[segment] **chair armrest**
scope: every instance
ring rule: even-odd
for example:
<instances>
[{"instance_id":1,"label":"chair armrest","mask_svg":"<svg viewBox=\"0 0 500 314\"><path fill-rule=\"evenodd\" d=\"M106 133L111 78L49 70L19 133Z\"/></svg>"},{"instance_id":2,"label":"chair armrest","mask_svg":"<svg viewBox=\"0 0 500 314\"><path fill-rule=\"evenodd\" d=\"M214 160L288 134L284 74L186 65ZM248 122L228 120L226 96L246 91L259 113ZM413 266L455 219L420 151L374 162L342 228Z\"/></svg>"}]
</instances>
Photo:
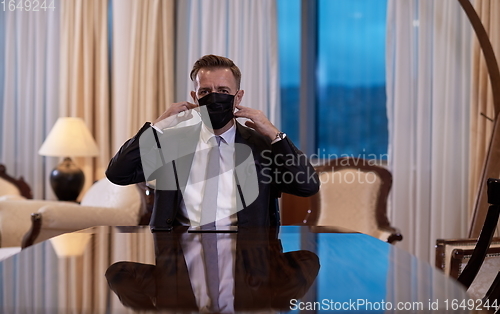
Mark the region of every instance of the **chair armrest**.
<instances>
[{"instance_id":1,"label":"chair armrest","mask_svg":"<svg viewBox=\"0 0 500 314\"><path fill-rule=\"evenodd\" d=\"M380 233L380 234L378 238L391 244L392 244L397 241L402 241L403 237L401 233L397 228L390 226L388 227L383 227L378 229Z\"/></svg>"},{"instance_id":2,"label":"chair armrest","mask_svg":"<svg viewBox=\"0 0 500 314\"><path fill-rule=\"evenodd\" d=\"M103 207L87 206L83 206L75 204L71 206L55 204L42 207L37 211L43 216L42 228L59 229L67 229L78 230L96 226L124 226L137 225L137 217L118 208Z\"/></svg>"},{"instance_id":3,"label":"chair armrest","mask_svg":"<svg viewBox=\"0 0 500 314\"><path fill-rule=\"evenodd\" d=\"M83 206L76 204L63 205L59 204L53 204L42 207L31 217L32 223L31 227L26 234L23 240L22 247L25 248L31 245L68 232L72 232L96 226L128 226L137 225L137 216L124 210L118 208L89 206Z\"/></svg>"},{"instance_id":4,"label":"chair armrest","mask_svg":"<svg viewBox=\"0 0 500 314\"><path fill-rule=\"evenodd\" d=\"M31 221L30 217L31 213L35 212L43 206L51 204L59 204L62 202L54 201L32 200L6 200L4 201L0 201L0 223L1 247L20 247L23 236L29 229L31 225ZM69 202L63 202L70 204Z\"/></svg>"}]
</instances>

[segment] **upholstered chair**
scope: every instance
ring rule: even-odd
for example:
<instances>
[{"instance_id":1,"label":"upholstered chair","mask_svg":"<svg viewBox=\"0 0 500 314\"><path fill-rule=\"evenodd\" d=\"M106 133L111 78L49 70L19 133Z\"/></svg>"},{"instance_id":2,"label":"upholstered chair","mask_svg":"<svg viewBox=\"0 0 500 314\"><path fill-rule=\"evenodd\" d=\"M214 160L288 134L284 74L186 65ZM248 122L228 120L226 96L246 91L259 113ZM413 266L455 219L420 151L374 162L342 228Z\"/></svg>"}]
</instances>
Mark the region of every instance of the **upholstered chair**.
<instances>
[{"instance_id":1,"label":"upholstered chair","mask_svg":"<svg viewBox=\"0 0 500 314\"><path fill-rule=\"evenodd\" d=\"M26 208L20 209L15 208L13 212L7 212L3 202L9 200L24 200L32 198L32 193L29 186L22 177L18 178L15 178L7 174L6 167L0 163L0 260L8 257L16 253L20 250L20 246L15 244L20 243L25 231L29 228L29 220L25 218L30 216L30 209ZM34 209L39 208L35 206Z\"/></svg>"},{"instance_id":2,"label":"upholstered chair","mask_svg":"<svg viewBox=\"0 0 500 314\"><path fill-rule=\"evenodd\" d=\"M7 174L6 167L0 163L0 201L4 200L13 199L32 199L32 192L29 186L22 177L17 179Z\"/></svg>"},{"instance_id":3,"label":"upholstered chair","mask_svg":"<svg viewBox=\"0 0 500 314\"><path fill-rule=\"evenodd\" d=\"M469 294L473 299L478 299L487 300L490 304L494 301L497 305L500 301L500 238L492 237L496 231L500 214L500 179L495 179L491 178L487 180L489 206L482 229L478 238L458 239L438 239L436 243L436 267L441 268L447 274L455 278L466 287Z\"/></svg>"},{"instance_id":4,"label":"upholstered chair","mask_svg":"<svg viewBox=\"0 0 500 314\"><path fill-rule=\"evenodd\" d=\"M282 210L285 223L287 223L287 216L293 216L286 211L301 210L304 218L300 221L290 219L291 224L303 224L312 226L333 227L337 230L349 230L364 233L390 243L402 240L402 236L398 229L392 227L387 217L387 198L392 185L392 175L388 170L381 166L376 165L376 161L356 158L340 158L327 161L323 164L315 167L321 182L320 192L307 199L289 195L283 195ZM328 229L322 228L323 233Z\"/></svg>"},{"instance_id":5,"label":"upholstered chair","mask_svg":"<svg viewBox=\"0 0 500 314\"><path fill-rule=\"evenodd\" d=\"M138 225L146 210L146 203L143 191L138 185L119 186L112 183L105 177L93 184L85 194L80 204L71 202L36 200L30 200L19 197L6 199L0 202L0 247L21 247L25 235L34 228L32 216L43 218L42 231L36 238L38 242L63 233L100 225L124 226L129 225Z\"/></svg>"},{"instance_id":6,"label":"upholstered chair","mask_svg":"<svg viewBox=\"0 0 500 314\"><path fill-rule=\"evenodd\" d=\"M472 255L478 239L456 239L450 240L438 239L436 247L436 267L443 270L444 273L456 279L457 279L462 272L469 261ZM500 271L500 238L494 238L489 248L482 264L476 276L466 292L474 299L482 299L486 294L493 282L496 274Z\"/></svg>"},{"instance_id":7,"label":"upholstered chair","mask_svg":"<svg viewBox=\"0 0 500 314\"><path fill-rule=\"evenodd\" d=\"M142 188L137 185L120 186L112 183L106 178L95 182L85 194L80 204L73 203L69 204L65 203L49 203L38 208L31 216L31 222L29 230L25 236L22 244L23 248L58 235L91 227L104 225L109 226L131 226L138 225L142 217L146 212L146 200Z\"/></svg>"}]
</instances>

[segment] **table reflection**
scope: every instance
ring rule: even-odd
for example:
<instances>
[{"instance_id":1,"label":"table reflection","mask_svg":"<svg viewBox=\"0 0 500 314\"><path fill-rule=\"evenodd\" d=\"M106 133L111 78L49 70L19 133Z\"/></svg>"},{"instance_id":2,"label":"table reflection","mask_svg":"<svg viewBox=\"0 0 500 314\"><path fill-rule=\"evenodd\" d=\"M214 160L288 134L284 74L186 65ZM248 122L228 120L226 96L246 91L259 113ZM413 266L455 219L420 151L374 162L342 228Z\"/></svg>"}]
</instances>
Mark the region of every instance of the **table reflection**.
<instances>
[{"instance_id":1,"label":"table reflection","mask_svg":"<svg viewBox=\"0 0 500 314\"><path fill-rule=\"evenodd\" d=\"M230 313L236 311L253 311L290 310L290 299L298 299L305 295L317 276L320 266L318 257L315 253L305 250L292 251L284 253L281 243L277 236L277 229L250 229L240 228L237 233L188 233L185 228L168 233L157 233L153 234L156 259L156 265L124 261L112 264L105 273L110 287L125 306L136 309L176 309L193 311ZM212 278L208 274L214 262L207 262L203 244L204 237L216 237L217 243L219 277L217 302L211 302L209 292Z\"/></svg>"},{"instance_id":2,"label":"table reflection","mask_svg":"<svg viewBox=\"0 0 500 314\"><path fill-rule=\"evenodd\" d=\"M66 234L30 247L0 262L0 313L117 313L170 312L180 313L215 312L253 313L260 312L300 313L304 310L319 313L333 311L383 313L399 313L404 310L413 313L472 313L470 308L452 308L451 302L467 302L468 296L461 285L427 263L420 261L409 253L367 235L347 232L336 228L318 228L284 226L277 229L238 229L237 233L216 233L218 289L213 288L212 271L207 271L201 233L190 233L185 229L167 233L151 233L148 227L95 227L76 233ZM217 305L209 297L218 290Z\"/></svg>"}]
</instances>

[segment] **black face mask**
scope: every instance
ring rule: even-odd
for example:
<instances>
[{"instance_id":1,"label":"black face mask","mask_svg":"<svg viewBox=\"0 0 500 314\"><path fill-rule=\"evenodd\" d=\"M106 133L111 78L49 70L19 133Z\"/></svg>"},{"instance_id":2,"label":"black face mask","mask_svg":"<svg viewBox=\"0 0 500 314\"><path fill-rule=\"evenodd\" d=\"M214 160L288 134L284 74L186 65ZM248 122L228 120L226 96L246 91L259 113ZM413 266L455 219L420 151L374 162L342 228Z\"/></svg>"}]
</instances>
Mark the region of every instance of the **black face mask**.
<instances>
[{"instance_id":1,"label":"black face mask","mask_svg":"<svg viewBox=\"0 0 500 314\"><path fill-rule=\"evenodd\" d=\"M233 105L235 96L233 95L218 93L210 93L202 98L198 99L199 106L206 106L207 111L209 116L201 112L201 118L204 124L208 126L212 125L212 129L220 129L223 127L234 117L233 112Z\"/></svg>"}]
</instances>

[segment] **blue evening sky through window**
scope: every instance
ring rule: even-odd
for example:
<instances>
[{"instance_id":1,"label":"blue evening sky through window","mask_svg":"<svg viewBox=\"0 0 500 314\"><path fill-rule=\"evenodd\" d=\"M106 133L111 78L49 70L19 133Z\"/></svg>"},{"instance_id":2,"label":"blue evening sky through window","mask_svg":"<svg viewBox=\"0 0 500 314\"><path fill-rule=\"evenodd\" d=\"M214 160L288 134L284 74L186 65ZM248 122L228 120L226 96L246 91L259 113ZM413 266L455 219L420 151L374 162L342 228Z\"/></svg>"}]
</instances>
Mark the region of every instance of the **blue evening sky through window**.
<instances>
[{"instance_id":1,"label":"blue evening sky through window","mask_svg":"<svg viewBox=\"0 0 500 314\"><path fill-rule=\"evenodd\" d=\"M386 0L319 0L319 55L318 76L320 81L329 84L335 84L353 86L362 86L385 85L385 60Z\"/></svg>"},{"instance_id":2,"label":"blue evening sky through window","mask_svg":"<svg viewBox=\"0 0 500 314\"><path fill-rule=\"evenodd\" d=\"M341 156L343 154L372 158L385 159L388 141L387 120L385 104L385 41L387 0L318 0L318 56L317 73L318 85L316 109L311 103L311 110L317 111L317 149L320 154ZM278 0L278 28L282 109L282 128L294 142L299 143L299 108L300 66L300 0Z\"/></svg>"}]
</instances>

